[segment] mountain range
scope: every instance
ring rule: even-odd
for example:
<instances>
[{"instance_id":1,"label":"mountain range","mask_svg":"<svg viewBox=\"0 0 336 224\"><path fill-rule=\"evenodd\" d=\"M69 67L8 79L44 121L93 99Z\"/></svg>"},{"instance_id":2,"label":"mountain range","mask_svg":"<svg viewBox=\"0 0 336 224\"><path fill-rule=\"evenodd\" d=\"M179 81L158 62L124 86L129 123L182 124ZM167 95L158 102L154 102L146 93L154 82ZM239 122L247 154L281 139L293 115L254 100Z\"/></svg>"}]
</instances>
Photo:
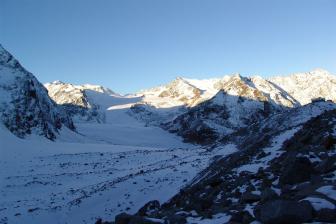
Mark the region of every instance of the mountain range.
<instances>
[{"instance_id":1,"label":"mountain range","mask_svg":"<svg viewBox=\"0 0 336 224\"><path fill-rule=\"evenodd\" d=\"M55 142L42 143L49 149L56 146L97 149L103 147L121 147L124 151L114 159L108 160L105 149L97 155L93 152L79 151L71 156L81 160L69 164L62 159L49 178L28 183L48 186L52 186L54 174L64 175L57 170L69 166L75 169L82 167L77 174L71 173L71 177L84 178L80 175L97 175L91 182L79 181L81 187L75 190L76 180L64 188L64 194L48 189L50 202L33 201L43 213L31 214L35 208L26 215L15 213L13 223L44 217L37 222L50 221L47 217L50 212L64 212L63 208L76 206L81 207L83 201L95 200L99 203L102 192L116 188L114 184L129 183L123 187L129 190L140 181L148 187L139 187L139 191L155 186L155 190L146 191L150 200L134 196L132 203L126 205L120 202L109 211L108 204L97 208L105 210L105 219L115 218L115 224L140 223L257 223L336 222L336 76L322 69L317 69L310 72L267 78L257 76L245 77L235 74L217 78L200 80L178 77L170 83L125 96L116 93L108 88L96 85L75 85L58 81L42 84L0 45L0 133L4 141L1 152L6 155L0 164L3 171L10 168L11 159L17 158L6 150L17 144L19 154L22 147L20 142L26 142L30 148L37 147L35 142L44 142L44 138ZM0 207L0 212L5 218L0 219L0 223L9 223L12 207L21 201L12 199L8 186L12 186L21 193L27 189L24 182L35 175L24 173L25 180L16 180L20 176L3 174L8 185L2 187L2 195L6 200ZM169 194L169 198L158 196L174 182L176 189ZM152 152L162 152L162 160L147 165L143 163L158 159ZM181 169L181 174L165 174L168 168L177 171ZM147 178L156 177L156 184L148 185ZM56 152L51 156L64 156L68 151ZM119 174L112 182L105 175ZM77 219L65 218L65 222L82 220L79 215ZM127 163L123 169L116 165L120 161ZM132 152L143 160L133 161ZM112 223L99 218L96 223ZM138 167L132 167L132 160L134 164L140 163ZM86 221L98 218L97 214ZM19 206L26 208L30 202ZM8 137L10 133L14 134L16 138ZM41 158L38 153L32 159ZM61 179L58 187L66 180ZM40 160L48 160L49 155ZM165 198L160 201L154 197ZM41 209L44 204L49 208ZM141 150L136 147L148 147ZM51 166L49 161L45 166ZM39 171L45 172L46 168Z\"/></svg>"}]
</instances>

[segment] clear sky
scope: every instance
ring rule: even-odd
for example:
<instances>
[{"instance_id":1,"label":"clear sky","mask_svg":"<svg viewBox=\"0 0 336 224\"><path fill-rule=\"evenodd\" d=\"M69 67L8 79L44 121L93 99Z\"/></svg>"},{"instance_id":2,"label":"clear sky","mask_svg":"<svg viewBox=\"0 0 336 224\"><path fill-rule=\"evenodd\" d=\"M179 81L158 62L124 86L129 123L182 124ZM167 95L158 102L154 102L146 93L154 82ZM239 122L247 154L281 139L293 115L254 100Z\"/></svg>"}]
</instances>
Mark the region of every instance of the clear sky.
<instances>
[{"instance_id":1,"label":"clear sky","mask_svg":"<svg viewBox=\"0 0 336 224\"><path fill-rule=\"evenodd\" d=\"M326 69L336 74L336 0L330 0L234 0L230 1L220 0L92 0L0 0L0 43L16 57L30 71L42 82L57 80L78 84L86 83L101 84L121 93L132 92L167 82L178 76L193 78L203 78L216 77L238 72L244 75L258 74L264 76L283 74L310 70L318 67Z\"/></svg>"}]
</instances>

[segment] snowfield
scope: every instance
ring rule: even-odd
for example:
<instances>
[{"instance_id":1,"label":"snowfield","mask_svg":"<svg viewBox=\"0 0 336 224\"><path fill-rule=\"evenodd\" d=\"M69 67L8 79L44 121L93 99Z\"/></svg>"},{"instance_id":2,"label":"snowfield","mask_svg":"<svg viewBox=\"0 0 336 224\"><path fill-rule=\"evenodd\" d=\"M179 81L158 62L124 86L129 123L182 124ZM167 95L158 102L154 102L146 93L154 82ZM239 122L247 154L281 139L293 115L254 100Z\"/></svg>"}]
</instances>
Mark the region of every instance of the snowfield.
<instances>
[{"instance_id":1,"label":"snowfield","mask_svg":"<svg viewBox=\"0 0 336 224\"><path fill-rule=\"evenodd\" d=\"M4 126L0 127L0 176L1 180L0 191L0 223L94 223L98 217L107 220L113 220L115 215L123 211L133 213L150 200L158 199L162 202L166 201L178 192L180 188L193 178L198 172L206 167L212 156L220 154L230 153L235 151L234 145L228 145L229 149L224 147L212 152L198 146L183 143L181 138L155 127L148 127L127 114L128 107L116 106L109 109L106 114L107 120L106 124L88 123L76 123L78 135L64 128L55 143L40 137L32 136L24 140L12 135ZM126 102L118 101L121 105Z\"/></svg>"}]
</instances>

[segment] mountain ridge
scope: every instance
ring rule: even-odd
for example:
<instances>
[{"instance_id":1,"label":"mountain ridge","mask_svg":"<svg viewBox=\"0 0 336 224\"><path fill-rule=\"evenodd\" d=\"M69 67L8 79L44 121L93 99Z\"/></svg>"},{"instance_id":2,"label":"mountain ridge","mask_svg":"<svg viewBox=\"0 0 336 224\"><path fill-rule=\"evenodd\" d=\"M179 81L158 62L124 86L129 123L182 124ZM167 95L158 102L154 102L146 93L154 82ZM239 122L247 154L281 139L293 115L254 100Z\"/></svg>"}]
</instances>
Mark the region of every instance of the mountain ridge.
<instances>
[{"instance_id":1,"label":"mountain ridge","mask_svg":"<svg viewBox=\"0 0 336 224\"><path fill-rule=\"evenodd\" d=\"M0 117L5 126L13 133L19 137L23 137L29 134L34 133L44 136L49 139L54 140L60 129L64 126L72 130L76 130L70 117L49 98L47 90L43 86L33 75L24 68L21 65L13 56L0 45L0 92L1 96L0 103Z\"/></svg>"}]
</instances>

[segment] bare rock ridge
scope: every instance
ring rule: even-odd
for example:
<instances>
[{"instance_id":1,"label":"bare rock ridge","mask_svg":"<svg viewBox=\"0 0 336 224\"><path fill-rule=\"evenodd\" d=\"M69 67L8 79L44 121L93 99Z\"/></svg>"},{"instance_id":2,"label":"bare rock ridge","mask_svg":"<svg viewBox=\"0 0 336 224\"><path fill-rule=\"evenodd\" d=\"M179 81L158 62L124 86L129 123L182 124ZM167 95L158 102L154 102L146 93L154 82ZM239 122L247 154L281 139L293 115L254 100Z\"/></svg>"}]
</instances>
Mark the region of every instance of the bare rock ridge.
<instances>
[{"instance_id":1,"label":"bare rock ridge","mask_svg":"<svg viewBox=\"0 0 336 224\"><path fill-rule=\"evenodd\" d=\"M23 137L29 134L34 133L45 137L52 140L55 139L61 128L65 127L72 130L76 130L71 118L52 100L50 98L47 91L44 87L33 75L23 68L15 58L0 45L0 118L4 125L13 133L19 137Z\"/></svg>"}]
</instances>

